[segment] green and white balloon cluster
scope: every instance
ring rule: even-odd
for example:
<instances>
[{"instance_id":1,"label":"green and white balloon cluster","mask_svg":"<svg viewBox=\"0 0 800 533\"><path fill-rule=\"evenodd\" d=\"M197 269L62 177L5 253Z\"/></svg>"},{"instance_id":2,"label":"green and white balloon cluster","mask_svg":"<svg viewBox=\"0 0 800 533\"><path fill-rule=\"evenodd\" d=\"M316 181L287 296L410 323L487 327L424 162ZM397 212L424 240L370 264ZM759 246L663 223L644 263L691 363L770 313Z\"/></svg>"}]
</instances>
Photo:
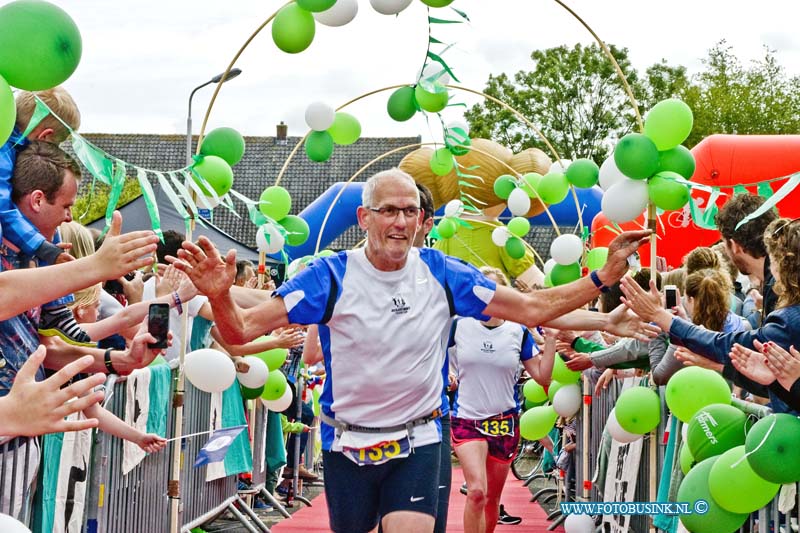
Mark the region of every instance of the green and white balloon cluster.
<instances>
[{"instance_id":1,"label":"green and white balloon cluster","mask_svg":"<svg viewBox=\"0 0 800 533\"><path fill-rule=\"evenodd\" d=\"M272 25L272 38L277 47L287 53L293 54L302 52L310 46L315 36L316 22L333 27L343 26L354 19L358 11L357 0L297 0L282 7L276 15Z\"/></svg>"},{"instance_id":2,"label":"green and white balloon cluster","mask_svg":"<svg viewBox=\"0 0 800 533\"><path fill-rule=\"evenodd\" d=\"M560 356L556 355L549 388L546 393L542 386L533 380L529 380L523 388L526 410L520 418L520 430L522 437L528 440L538 440L547 435L554 426L558 416L570 417L576 414L580 408L582 399L581 390L579 383L581 372L569 370Z\"/></svg>"},{"instance_id":3,"label":"green and white balloon cluster","mask_svg":"<svg viewBox=\"0 0 800 533\"><path fill-rule=\"evenodd\" d=\"M415 85L402 87L394 91L390 96L387 102L387 112L393 120L400 122L409 120L419 111L434 113L439 113L447 107L449 100L449 95L446 85L451 82L451 77L445 68L438 62L432 62L425 65L419 74Z\"/></svg>"},{"instance_id":4,"label":"green and white balloon cluster","mask_svg":"<svg viewBox=\"0 0 800 533\"><path fill-rule=\"evenodd\" d=\"M306 242L309 236L309 227L306 221L301 217L289 214L292 207L292 202L290 194L285 188L278 186L270 186L263 191L259 199L259 211L263 218L256 233L257 249L261 252L272 254L281 251L285 245L298 246Z\"/></svg>"},{"instance_id":5,"label":"green and white balloon cluster","mask_svg":"<svg viewBox=\"0 0 800 533\"><path fill-rule=\"evenodd\" d=\"M200 147L200 154L194 157L194 163L190 168L199 192L197 202L200 207L212 209L218 205L220 198L229 192L232 187L234 179L232 167L242 159L245 149L245 141L241 134L233 128L221 127L211 131L204 137Z\"/></svg>"},{"instance_id":6,"label":"green and white balloon cluster","mask_svg":"<svg viewBox=\"0 0 800 533\"><path fill-rule=\"evenodd\" d=\"M343 145L350 145L357 141L361 134L361 124L353 115L343 112L335 112L333 108L323 102L314 102L307 107L305 114L306 123L312 131L308 136L305 142L305 150L307 155L312 161L321 162L327 161L333 153L334 144Z\"/></svg>"},{"instance_id":7,"label":"green and white balloon cluster","mask_svg":"<svg viewBox=\"0 0 800 533\"><path fill-rule=\"evenodd\" d=\"M599 179L601 187L605 190L601 203L602 212L611 222L622 223L635 219L644 212L650 202L660 209L667 211L680 209L689 201L690 189L684 182L692 177L695 167L694 158L690 151L681 145L691 132L693 121L692 110L683 102L676 99L667 99L656 104L647 114L644 124L644 134L631 133L620 139L613 153L601 166Z\"/></svg>"}]
</instances>

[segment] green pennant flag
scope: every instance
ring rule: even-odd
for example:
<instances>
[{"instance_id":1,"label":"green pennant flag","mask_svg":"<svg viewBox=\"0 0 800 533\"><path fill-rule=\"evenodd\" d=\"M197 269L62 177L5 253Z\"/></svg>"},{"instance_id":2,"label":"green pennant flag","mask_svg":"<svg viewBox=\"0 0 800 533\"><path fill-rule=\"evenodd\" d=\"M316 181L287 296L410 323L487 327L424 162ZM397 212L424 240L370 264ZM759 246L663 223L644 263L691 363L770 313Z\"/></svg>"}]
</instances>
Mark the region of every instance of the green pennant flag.
<instances>
[{"instance_id":1,"label":"green pennant flag","mask_svg":"<svg viewBox=\"0 0 800 533\"><path fill-rule=\"evenodd\" d=\"M20 140L25 139L40 123L44 118L51 114L50 108L35 95L35 108L27 127L20 137Z\"/></svg>"},{"instance_id":2,"label":"green pennant flag","mask_svg":"<svg viewBox=\"0 0 800 533\"><path fill-rule=\"evenodd\" d=\"M790 176L787 182L762 204L756 211L748 215L737 224L736 229L737 229L747 222L756 218L774 207L780 201L793 191L800 182L800 171Z\"/></svg>"},{"instance_id":3,"label":"green pennant flag","mask_svg":"<svg viewBox=\"0 0 800 533\"><path fill-rule=\"evenodd\" d=\"M111 190L109 196L108 203L105 216L106 224L103 230L102 235L106 233L110 227L114 211L115 211L124 186L126 174L126 167L125 163L118 159L114 165L112 162L112 169Z\"/></svg>"},{"instance_id":4,"label":"green pennant flag","mask_svg":"<svg viewBox=\"0 0 800 533\"><path fill-rule=\"evenodd\" d=\"M758 195L765 199L769 199L774 193L772 189L769 181L766 181L758 183L757 190Z\"/></svg>"},{"instance_id":5,"label":"green pennant flag","mask_svg":"<svg viewBox=\"0 0 800 533\"><path fill-rule=\"evenodd\" d=\"M114 163L104 152L87 141L83 137L76 133L74 133L71 140L73 150L78 158L95 178L106 185L112 185Z\"/></svg>"},{"instance_id":6,"label":"green pennant flag","mask_svg":"<svg viewBox=\"0 0 800 533\"><path fill-rule=\"evenodd\" d=\"M154 233L163 241L163 234L160 225L160 216L158 210L157 205L152 187L147 177L146 169L137 168L137 180L141 189L142 193Z\"/></svg>"},{"instance_id":7,"label":"green pennant flag","mask_svg":"<svg viewBox=\"0 0 800 533\"><path fill-rule=\"evenodd\" d=\"M744 194L748 194L747 188L740 184L739 185L735 185L733 191L734 197L735 195Z\"/></svg>"}]
</instances>

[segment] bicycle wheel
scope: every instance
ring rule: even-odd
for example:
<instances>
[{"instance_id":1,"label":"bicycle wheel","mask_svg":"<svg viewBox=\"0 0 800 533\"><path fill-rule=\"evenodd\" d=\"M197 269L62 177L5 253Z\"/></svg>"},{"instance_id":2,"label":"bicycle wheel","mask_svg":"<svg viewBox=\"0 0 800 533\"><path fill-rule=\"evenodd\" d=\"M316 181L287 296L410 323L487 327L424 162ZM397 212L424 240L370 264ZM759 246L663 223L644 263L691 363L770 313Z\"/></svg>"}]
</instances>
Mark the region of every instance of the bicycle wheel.
<instances>
[{"instance_id":1,"label":"bicycle wheel","mask_svg":"<svg viewBox=\"0 0 800 533\"><path fill-rule=\"evenodd\" d=\"M511 470L514 476L519 480L525 480L535 473L541 462L539 450L541 447L537 441L529 441L525 439L520 439L517 455L511 463Z\"/></svg>"}]
</instances>

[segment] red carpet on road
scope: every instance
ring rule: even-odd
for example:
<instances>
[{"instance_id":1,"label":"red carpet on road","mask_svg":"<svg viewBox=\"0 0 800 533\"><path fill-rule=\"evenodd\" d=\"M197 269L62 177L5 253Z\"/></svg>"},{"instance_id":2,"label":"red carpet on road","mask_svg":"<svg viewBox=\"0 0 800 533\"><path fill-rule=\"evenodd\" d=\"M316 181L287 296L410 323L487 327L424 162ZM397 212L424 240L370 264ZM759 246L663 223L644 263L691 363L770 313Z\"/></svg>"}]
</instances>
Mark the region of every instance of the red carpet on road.
<instances>
[{"instance_id":1,"label":"red carpet on road","mask_svg":"<svg viewBox=\"0 0 800 533\"><path fill-rule=\"evenodd\" d=\"M534 533L546 532L548 527L551 523L546 520L546 514L538 504L529 502L532 493L510 474L502 498L502 502L506 510L510 515L522 517L522 522L517 525L497 525L496 532L506 531L510 533ZM306 507L293 514L291 519L286 519L272 527L272 531L277 533L301 532L306 533L325 533L330 532L325 498L324 494L312 500L313 507ZM463 514L465 497L458 491L464 480L462 470L454 466L452 476L452 482L447 531L454 533L463 532ZM554 531L564 533L563 527L558 527ZM296 501L294 505L303 505Z\"/></svg>"}]
</instances>

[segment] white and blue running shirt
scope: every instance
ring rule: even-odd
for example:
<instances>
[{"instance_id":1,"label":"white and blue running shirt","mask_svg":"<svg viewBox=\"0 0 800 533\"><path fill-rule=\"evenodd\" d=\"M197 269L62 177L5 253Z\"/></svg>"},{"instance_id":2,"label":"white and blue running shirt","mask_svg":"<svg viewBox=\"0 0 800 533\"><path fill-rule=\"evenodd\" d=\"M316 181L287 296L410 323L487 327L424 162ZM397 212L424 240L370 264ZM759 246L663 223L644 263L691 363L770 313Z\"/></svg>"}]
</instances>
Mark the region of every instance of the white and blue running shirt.
<instances>
[{"instance_id":1,"label":"white and blue running shirt","mask_svg":"<svg viewBox=\"0 0 800 533\"><path fill-rule=\"evenodd\" d=\"M319 324L319 333L327 375L320 401L324 414L348 424L384 428L404 424L431 414L441 406L443 385L442 371L451 317L457 315L488 319L482 313L494 295L496 284L470 265L435 250L411 248L403 269L388 272L378 270L367 260L364 249L341 252L334 256L316 259L276 291L283 299L290 324ZM440 441L439 420L414 429L414 447L435 443ZM333 428L322 424L322 449L338 451Z\"/></svg>"},{"instance_id":2,"label":"white and blue running shirt","mask_svg":"<svg viewBox=\"0 0 800 533\"><path fill-rule=\"evenodd\" d=\"M459 383L453 406L452 416L472 420L483 420L514 409L518 410L520 405L516 384L520 374L520 361L527 361L540 351L524 326L507 321L496 327L487 327L479 321L471 318L459 318L453 323L448 350L452 365L457 371Z\"/></svg>"}]
</instances>

